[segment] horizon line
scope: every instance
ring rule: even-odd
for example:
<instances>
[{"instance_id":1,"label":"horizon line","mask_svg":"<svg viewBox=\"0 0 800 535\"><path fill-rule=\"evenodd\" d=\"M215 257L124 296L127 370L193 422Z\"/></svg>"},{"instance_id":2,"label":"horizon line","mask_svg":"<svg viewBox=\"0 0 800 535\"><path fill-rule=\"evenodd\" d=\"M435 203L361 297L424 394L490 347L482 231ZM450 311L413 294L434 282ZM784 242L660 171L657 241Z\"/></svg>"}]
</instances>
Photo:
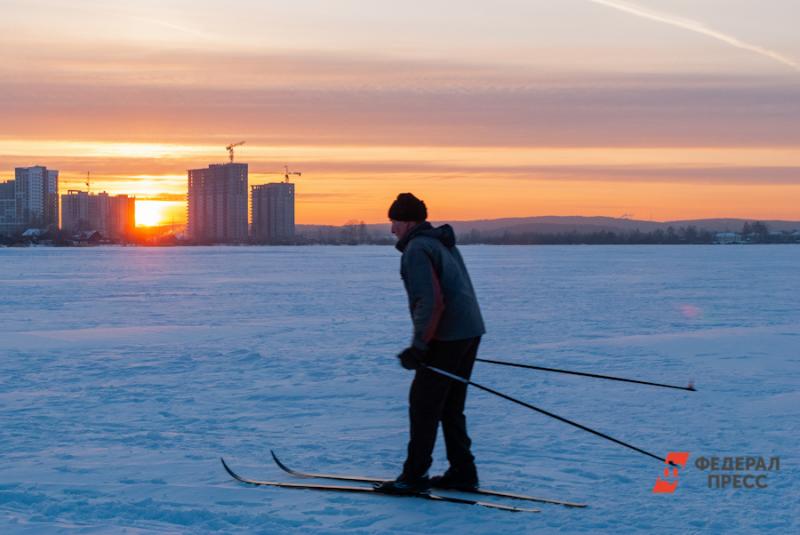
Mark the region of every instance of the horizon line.
<instances>
[{"instance_id":1,"label":"horizon line","mask_svg":"<svg viewBox=\"0 0 800 535\"><path fill-rule=\"evenodd\" d=\"M521 216L475 219L427 219L426 222L443 224L458 223L472 223L511 220L524 220L554 218L567 219L571 218L592 219L607 219L617 221L627 221L633 223L646 223L661 224L697 222L722 221L726 220L748 222L800 223L800 219L777 219L739 216L717 217L707 217L684 219L674 219L662 220L627 218L604 215L551 215ZM354 223L296 223L295 227L343 227L355 224L376 225L390 225L390 221L382 222L371 222L353 219ZM156 228L178 226L187 226L186 222L168 223L157 225L136 225L137 228ZM175 202L173 201L155 201L149 200L149 202Z\"/></svg>"}]
</instances>

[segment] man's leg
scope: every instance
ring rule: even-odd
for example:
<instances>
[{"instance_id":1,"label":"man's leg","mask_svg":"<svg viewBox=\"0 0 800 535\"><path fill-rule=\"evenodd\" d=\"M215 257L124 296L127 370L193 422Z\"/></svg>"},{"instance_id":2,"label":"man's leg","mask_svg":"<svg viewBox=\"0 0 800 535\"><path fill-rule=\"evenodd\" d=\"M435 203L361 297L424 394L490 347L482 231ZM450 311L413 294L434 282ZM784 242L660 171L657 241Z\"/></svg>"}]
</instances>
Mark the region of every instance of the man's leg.
<instances>
[{"instance_id":1,"label":"man's leg","mask_svg":"<svg viewBox=\"0 0 800 535\"><path fill-rule=\"evenodd\" d=\"M432 456L443 408L449 392L453 386L453 381L432 371L422 368L417 371L410 390L409 402L410 438L408 445L408 454L403 471L403 478L418 478L424 476L432 463ZM430 350L429 361L433 365L452 370L453 366L445 349L446 343L438 342L432 342Z\"/></svg>"},{"instance_id":2,"label":"man's leg","mask_svg":"<svg viewBox=\"0 0 800 535\"><path fill-rule=\"evenodd\" d=\"M442 410L441 420L446 447L448 460L451 468L451 473L454 477L460 475L465 482L471 482L474 478L474 484L477 485L477 475L474 464L474 457L471 452L471 440L468 434L464 411L468 385L453 381ZM462 352L459 359L459 364L455 372L459 376L470 379L480 341L480 337L466 340L464 345L460 348Z\"/></svg>"}]
</instances>

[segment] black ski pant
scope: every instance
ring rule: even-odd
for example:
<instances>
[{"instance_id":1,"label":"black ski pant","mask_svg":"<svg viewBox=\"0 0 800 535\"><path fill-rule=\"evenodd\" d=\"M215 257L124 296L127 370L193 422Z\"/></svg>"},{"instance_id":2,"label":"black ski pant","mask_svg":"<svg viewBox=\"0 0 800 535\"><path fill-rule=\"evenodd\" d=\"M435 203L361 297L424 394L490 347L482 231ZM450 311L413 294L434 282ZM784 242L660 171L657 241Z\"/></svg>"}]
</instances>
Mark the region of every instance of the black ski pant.
<instances>
[{"instance_id":1,"label":"black ski pant","mask_svg":"<svg viewBox=\"0 0 800 535\"><path fill-rule=\"evenodd\" d=\"M474 458L470 451L471 441L468 435L464 410L467 392L467 385L436 373L428 369L421 368L416 371L409 396L410 438L407 457L404 465L403 476L409 478L421 477L427 473L432 463L432 456L440 421L442 425L448 460L452 468L473 467ZM453 341L432 341L429 347L426 363L469 380L476 359L480 337L468 339Z\"/></svg>"}]
</instances>

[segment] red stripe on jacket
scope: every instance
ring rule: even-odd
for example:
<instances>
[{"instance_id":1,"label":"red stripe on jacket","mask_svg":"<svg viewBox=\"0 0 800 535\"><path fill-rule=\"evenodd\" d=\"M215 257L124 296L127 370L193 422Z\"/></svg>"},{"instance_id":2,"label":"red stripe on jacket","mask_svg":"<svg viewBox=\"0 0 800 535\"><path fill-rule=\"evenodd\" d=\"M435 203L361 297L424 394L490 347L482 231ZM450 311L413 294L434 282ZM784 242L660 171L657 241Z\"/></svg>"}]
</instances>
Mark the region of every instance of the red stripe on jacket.
<instances>
[{"instance_id":1,"label":"red stripe on jacket","mask_svg":"<svg viewBox=\"0 0 800 535\"><path fill-rule=\"evenodd\" d=\"M433 298L433 306L429 323L424 332L423 337L423 341L428 344L433 338L436 332L440 320L444 310L444 302L443 295L438 277L432 263L430 266L432 274Z\"/></svg>"}]
</instances>

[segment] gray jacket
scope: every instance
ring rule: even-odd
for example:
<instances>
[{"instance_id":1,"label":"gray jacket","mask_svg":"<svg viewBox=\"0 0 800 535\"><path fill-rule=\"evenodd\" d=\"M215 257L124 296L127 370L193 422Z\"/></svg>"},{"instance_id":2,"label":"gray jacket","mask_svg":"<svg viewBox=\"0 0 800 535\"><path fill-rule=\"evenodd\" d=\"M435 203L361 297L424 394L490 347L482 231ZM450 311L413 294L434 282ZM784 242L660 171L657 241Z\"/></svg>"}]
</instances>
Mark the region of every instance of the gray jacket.
<instances>
[{"instance_id":1,"label":"gray jacket","mask_svg":"<svg viewBox=\"0 0 800 535\"><path fill-rule=\"evenodd\" d=\"M434 229L430 223L423 222L412 229L395 247L403 253L401 261L401 274L409 300L409 307L414 328L413 345L425 351L432 340L452 341L476 337L485 334L485 327L471 281L462 257L455 245L455 234L449 224Z\"/></svg>"}]
</instances>

